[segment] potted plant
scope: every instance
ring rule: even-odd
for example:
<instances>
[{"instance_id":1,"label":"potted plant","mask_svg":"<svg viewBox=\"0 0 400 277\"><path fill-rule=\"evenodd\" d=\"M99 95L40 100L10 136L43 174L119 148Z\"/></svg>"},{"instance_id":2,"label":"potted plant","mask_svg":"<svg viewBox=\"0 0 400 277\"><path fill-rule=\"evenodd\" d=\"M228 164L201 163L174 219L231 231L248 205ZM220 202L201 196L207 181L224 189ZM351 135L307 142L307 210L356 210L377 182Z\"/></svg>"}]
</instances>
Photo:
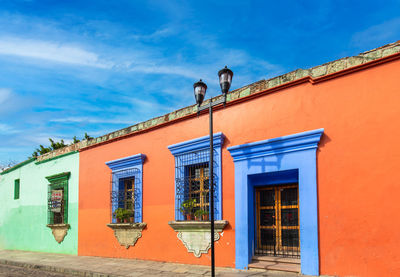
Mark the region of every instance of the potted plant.
<instances>
[{"instance_id":1,"label":"potted plant","mask_svg":"<svg viewBox=\"0 0 400 277\"><path fill-rule=\"evenodd\" d=\"M134 211L130 210L129 211L128 218L130 223L134 223Z\"/></svg>"},{"instance_id":2,"label":"potted plant","mask_svg":"<svg viewBox=\"0 0 400 277\"><path fill-rule=\"evenodd\" d=\"M202 216L203 221L208 221L209 219L209 211L207 210L208 211L203 211Z\"/></svg>"},{"instance_id":3,"label":"potted plant","mask_svg":"<svg viewBox=\"0 0 400 277\"><path fill-rule=\"evenodd\" d=\"M186 216L186 220L192 220L193 209L196 203L196 199L189 199L184 201L183 201L180 208L181 213L185 216Z\"/></svg>"},{"instance_id":4,"label":"potted plant","mask_svg":"<svg viewBox=\"0 0 400 277\"><path fill-rule=\"evenodd\" d=\"M198 209L200 210L196 210L194 214L195 218L196 221L200 221L202 219L203 211L204 210Z\"/></svg>"},{"instance_id":5,"label":"potted plant","mask_svg":"<svg viewBox=\"0 0 400 277\"><path fill-rule=\"evenodd\" d=\"M196 220L200 221L198 220L208 221L209 219L209 212L205 210L200 210L202 209L198 210L197 210L194 215L195 215L195 220Z\"/></svg>"}]
</instances>

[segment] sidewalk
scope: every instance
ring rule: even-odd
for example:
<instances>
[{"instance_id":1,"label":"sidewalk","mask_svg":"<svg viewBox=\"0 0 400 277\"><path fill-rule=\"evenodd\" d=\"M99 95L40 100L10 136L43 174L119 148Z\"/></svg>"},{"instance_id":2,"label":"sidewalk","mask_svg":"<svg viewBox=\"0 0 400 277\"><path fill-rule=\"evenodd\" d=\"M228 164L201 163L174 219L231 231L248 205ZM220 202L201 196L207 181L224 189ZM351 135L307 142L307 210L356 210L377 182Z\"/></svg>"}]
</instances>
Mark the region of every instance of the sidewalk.
<instances>
[{"instance_id":1,"label":"sidewalk","mask_svg":"<svg viewBox=\"0 0 400 277\"><path fill-rule=\"evenodd\" d=\"M93 277L136 276L210 276L210 266L191 265L130 259L105 258L101 257L75 256L61 254L7 250L0 250L0 264L4 264L29 268L34 268L47 271L62 273L66 275L87 276ZM254 271L256 270L244 271L227 268L216 268L216 275L221 277L226 276L255 276L286 277L293 277L298 275L294 273L290 273L273 271Z\"/></svg>"}]
</instances>

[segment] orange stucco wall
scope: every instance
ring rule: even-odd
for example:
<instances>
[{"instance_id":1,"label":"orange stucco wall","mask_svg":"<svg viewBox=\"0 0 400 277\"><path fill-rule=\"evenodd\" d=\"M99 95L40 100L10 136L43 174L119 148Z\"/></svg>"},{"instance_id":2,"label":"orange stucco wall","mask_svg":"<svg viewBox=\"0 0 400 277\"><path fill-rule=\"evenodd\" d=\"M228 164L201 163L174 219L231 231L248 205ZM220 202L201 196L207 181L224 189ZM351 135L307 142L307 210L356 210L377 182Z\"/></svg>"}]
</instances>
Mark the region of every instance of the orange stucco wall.
<instances>
[{"instance_id":1,"label":"orange stucco wall","mask_svg":"<svg viewBox=\"0 0 400 277\"><path fill-rule=\"evenodd\" d=\"M400 213L398 181L400 177L400 147L397 140L400 136L399 112L400 94L399 85L400 61L397 60L316 84L306 83L272 93L216 111L214 115L214 132L222 132L226 137L222 150L223 217L230 224L216 245L216 265L234 267L235 257L234 164L227 147L321 128L325 129L317 155L320 273L329 275L348 276L400 276L400 256L396 254L400 244L399 230L400 222L397 218ZM169 145L208 135L208 115L203 115L198 118L192 118L171 124L158 129L82 151L80 155L79 230L78 253L84 255L123 257L209 265L210 255L203 255L199 259L187 251L167 222L174 219L174 157L167 148ZM109 196L111 171L104 162L143 152L147 157L143 167L143 220L147 225L136 245L128 250L118 244L111 229L106 226L110 219L110 205Z\"/></svg>"}]
</instances>

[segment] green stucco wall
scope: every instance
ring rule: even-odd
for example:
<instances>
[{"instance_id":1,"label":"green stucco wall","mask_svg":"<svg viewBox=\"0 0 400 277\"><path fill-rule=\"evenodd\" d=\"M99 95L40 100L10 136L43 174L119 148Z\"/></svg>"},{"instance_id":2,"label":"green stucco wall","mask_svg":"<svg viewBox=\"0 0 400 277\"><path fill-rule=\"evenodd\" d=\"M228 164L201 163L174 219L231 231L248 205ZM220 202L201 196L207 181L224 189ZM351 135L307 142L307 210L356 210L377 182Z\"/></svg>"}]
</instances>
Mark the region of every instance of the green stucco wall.
<instances>
[{"instance_id":1,"label":"green stucco wall","mask_svg":"<svg viewBox=\"0 0 400 277\"><path fill-rule=\"evenodd\" d=\"M59 158L40 163L33 161L0 176L0 249L10 249L59 253L72 254L77 255L78 227L78 193L79 171L79 153L73 153ZM45 177L63 172L71 172L68 183L68 221L70 228L62 243L57 243L52 234L51 229L47 227L47 207L48 185L49 183ZM14 179L20 179L20 199L14 200Z\"/></svg>"}]
</instances>

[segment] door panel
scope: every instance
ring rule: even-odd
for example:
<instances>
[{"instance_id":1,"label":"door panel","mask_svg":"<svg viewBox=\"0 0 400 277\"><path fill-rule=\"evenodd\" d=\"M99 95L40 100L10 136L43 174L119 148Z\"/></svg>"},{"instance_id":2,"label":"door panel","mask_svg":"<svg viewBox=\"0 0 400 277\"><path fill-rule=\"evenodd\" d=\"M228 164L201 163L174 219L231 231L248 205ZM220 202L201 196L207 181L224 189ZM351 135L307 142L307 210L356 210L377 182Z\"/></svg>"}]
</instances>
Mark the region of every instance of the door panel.
<instances>
[{"instance_id":1,"label":"door panel","mask_svg":"<svg viewBox=\"0 0 400 277\"><path fill-rule=\"evenodd\" d=\"M299 221L298 188L297 184L281 186L267 186L256 190L256 220L257 224L256 229L257 245L255 255L270 255L290 257L299 257L300 253L299 236Z\"/></svg>"}]
</instances>

